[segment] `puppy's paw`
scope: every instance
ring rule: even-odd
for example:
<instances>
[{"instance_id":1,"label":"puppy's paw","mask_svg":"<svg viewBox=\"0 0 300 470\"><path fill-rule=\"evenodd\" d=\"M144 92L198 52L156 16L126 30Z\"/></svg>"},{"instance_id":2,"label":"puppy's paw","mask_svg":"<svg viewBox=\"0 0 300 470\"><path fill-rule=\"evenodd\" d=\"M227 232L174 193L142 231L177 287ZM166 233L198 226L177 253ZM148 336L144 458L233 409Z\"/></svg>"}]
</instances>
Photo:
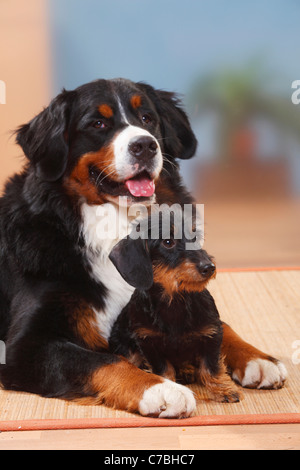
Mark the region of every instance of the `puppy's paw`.
<instances>
[{"instance_id":1,"label":"puppy's paw","mask_svg":"<svg viewBox=\"0 0 300 470\"><path fill-rule=\"evenodd\" d=\"M218 401L224 403L236 403L240 401L242 396L239 392L235 391L230 392L232 393L227 393L221 396L217 397L216 401Z\"/></svg>"},{"instance_id":2,"label":"puppy's paw","mask_svg":"<svg viewBox=\"0 0 300 470\"><path fill-rule=\"evenodd\" d=\"M279 361L256 358L248 361L243 377L240 370L233 371L232 378L246 388L267 389L277 389L282 388L287 377L287 371L283 363Z\"/></svg>"},{"instance_id":3,"label":"puppy's paw","mask_svg":"<svg viewBox=\"0 0 300 470\"><path fill-rule=\"evenodd\" d=\"M152 386L145 391L139 405L139 412L144 416L149 416L163 418L183 418L188 417L192 414L196 407L196 403L193 392L185 386L175 383L165 378L163 382Z\"/></svg>"}]
</instances>

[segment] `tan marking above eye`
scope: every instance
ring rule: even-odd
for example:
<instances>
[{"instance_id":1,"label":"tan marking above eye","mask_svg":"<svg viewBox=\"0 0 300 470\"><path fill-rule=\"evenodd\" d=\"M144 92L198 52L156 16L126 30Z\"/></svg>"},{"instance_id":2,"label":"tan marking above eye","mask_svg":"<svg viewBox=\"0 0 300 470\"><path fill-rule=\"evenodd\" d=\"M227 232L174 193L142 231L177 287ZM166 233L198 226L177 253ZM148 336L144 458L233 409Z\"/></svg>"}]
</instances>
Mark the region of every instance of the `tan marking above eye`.
<instances>
[{"instance_id":1,"label":"tan marking above eye","mask_svg":"<svg viewBox=\"0 0 300 470\"><path fill-rule=\"evenodd\" d=\"M140 95L133 95L130 100L131 104L134 109L139 108L141 106L141 102L142 100Z\"/></svg>"},{"instance_id":2,"label":"tan marking above eye","mask_svg":"<svg viewBox=\"0 0 300 470\"><path fill-rule=\"evenodd\" d=\"M112 108L108 105L107 104L103 104L99 106L98 109L102 116L106 118L111 118L113 116L113 112Z\"/></svg>"}]
</instances>

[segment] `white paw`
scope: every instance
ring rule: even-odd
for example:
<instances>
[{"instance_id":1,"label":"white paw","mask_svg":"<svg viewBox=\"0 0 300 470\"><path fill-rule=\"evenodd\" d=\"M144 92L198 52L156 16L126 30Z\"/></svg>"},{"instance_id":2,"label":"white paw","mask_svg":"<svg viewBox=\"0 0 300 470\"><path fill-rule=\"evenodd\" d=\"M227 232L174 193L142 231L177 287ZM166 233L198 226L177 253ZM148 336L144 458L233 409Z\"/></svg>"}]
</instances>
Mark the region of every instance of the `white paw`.
<instances>
[{"instance_id":1,"label":"white paw","mask_svg":"<svg viewBox=\"0 0 300 470\"><path fill-rule=\"evenodd\" d=\"M149 388L144 392L143 397L139 404L139 412L145 416L153 416L161 418L178 418L189 417L196 408L196 403L193 392L185 386L176 383L165 378L163 382L155 385Z\"/></svg>"},{"instance_id":2,"label":"white paw","mask_svg":"<svg viewBox=\"0 0 300 470\"><path fill-rule=\"evenodd\" d=\"M245 370L244 376L241 380L240 375L234 372L232 376L234 380L238 381L242 386L247 388L268 389L277 389L282 387L287 377L287 371L284 365L280 361L274 362L268 360L257 358L249 361Z\"/></svg>"}]
</instances>

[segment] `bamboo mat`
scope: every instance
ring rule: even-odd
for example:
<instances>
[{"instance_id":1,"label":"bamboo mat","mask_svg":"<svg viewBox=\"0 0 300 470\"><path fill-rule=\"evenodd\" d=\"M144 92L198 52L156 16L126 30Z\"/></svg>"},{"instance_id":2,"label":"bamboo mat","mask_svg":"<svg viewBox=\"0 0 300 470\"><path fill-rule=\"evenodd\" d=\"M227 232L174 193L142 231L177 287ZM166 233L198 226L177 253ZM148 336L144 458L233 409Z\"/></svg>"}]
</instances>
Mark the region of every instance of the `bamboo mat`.
<instances>
[{"instance_id":1,"label":"bamboo mat","mask_svg":"<svg viewBox=\"0 0 300 470\"><path fill-rule=\"evenodd\" d=\"M296 341L300 341L300 269L289 269L285 270L266 270L235 272L219 272L216 279L210 283L209 289L214 297L222 319L227 322L248 342L283 361L288 371L289 377L284 388L276 391L262 390L243 390L244 399L240 402L231 404L220 404L208 400L204 389L198 386L191 387L198 396L196 413L192 418L181 420L163 420L140 417L134 414L108 408L104 406L82 406L59 399L46 399L30 394L0 390L0 430L70 428L115 427L156 426L259 423L264 422L300 422L300 364L297 365L300 355L295 348Z\"/></svg>"}]
</instances>

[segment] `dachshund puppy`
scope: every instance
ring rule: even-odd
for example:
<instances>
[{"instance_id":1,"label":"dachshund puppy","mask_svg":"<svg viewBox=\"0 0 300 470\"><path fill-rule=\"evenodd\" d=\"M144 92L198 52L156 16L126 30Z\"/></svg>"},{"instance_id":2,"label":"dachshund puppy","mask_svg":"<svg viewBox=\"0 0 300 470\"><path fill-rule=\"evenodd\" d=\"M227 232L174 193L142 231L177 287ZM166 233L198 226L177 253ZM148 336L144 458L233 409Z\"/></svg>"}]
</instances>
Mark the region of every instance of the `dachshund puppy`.
<instances>
[{"instance_id":1,"label":"dachshund puppy","mask_svg":"<svg viewBox=\"0 0 300 470\"><path fill-rule=\"evenodd\" d=\"M148 287L144 290L136 289L127 305L123 310L113 326L109 340L109 345L112 352L124 356L140 368L147 368L156 374L181 383L201 383L206 387L212 399L222 402L238 402L240 395L236 386L227 373L220 351L222 342L223 330L218 311L213 298L206 288L208 281L216 276L216 268L212 258L199 246L195 249L186 250L186 245L191 239L181 234L179 239L173 216L171 223L170 237L164 239L161 218L159 222L158 238L143 239L143 235L137 239L132 239L130 235L118 243L110 253L110 258L124 279L133 279L131 264L132 257L140 257L140 272L136 272L136 277L148 275ZM152 219L147 219L151 226Z\"/></svg>"}]
</instances>

